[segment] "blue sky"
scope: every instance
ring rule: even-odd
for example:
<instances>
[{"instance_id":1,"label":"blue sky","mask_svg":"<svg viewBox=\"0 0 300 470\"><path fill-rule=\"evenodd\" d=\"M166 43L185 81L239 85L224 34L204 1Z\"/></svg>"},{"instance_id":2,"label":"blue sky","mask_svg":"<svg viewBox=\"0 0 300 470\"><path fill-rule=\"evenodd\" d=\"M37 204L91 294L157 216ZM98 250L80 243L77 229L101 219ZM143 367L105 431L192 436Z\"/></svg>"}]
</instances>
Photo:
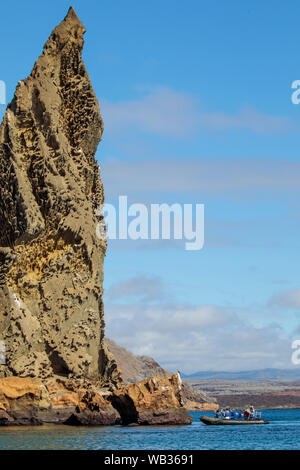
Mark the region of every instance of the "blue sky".
<instances>
[{"instance_id":1,"label":"blue sky","mask_svg":"<svg viewBox=\"0 0 300 470\"><path fill-rule=\"evenodd\" d=\"M105 311L108 336L138 354L152 355L166 367L190 372L206 369L245 369L269 367L291 367L291 340L300 337L300 283L299 279L300 217L299 203L300 183L299 139L300 133L300 107L291 103L292 81L300 79L299 30L300 4L296 1L195 1L73 1L73 6L87 30L83 57L100 103L105 130L97 155L101 168L107 202L116 202L118 195L127 194L130 202L205 203L205 246L200 252L187 252L182 243L147 241L110 241L105 264ZM30 1L1 4L1 76L7 86L8 100L12 97L17 82L28 75L52 29L66 14L70 2L54 0L46 7L41 1Z\"/></svg>"}]
</instances>

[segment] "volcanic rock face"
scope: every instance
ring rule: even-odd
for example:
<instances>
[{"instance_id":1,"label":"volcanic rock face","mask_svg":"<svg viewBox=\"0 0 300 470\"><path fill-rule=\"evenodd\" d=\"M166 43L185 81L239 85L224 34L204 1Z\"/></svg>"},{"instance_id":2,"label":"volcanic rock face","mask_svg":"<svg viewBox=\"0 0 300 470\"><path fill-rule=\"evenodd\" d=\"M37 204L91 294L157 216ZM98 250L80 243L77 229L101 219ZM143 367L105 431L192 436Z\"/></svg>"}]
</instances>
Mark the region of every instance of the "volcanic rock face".
<instances>
[{"instance_id":1,"label":"volcanic rock face","mask_svg":"<svg viewBox=\"0 0 300 470\"><path fill-rule=\"evenodd\" d=\"M49 379L46 384L37 379L14 377L0 378L0 425L21 425L51 423L61 424L94 425L110 425L114 424L120 420L119 414L105 398L92 386L87 389L83 388L72 380L64 379Z\"/></svg>"},{"instance_id":2,"label":"volcanic rock face","mask_svg":"<svg viewBox=\"0 0 300 470\"><path fill-rule=\"evenodd\" d=\"M121 372L124 384L136 382L144 380L152 376L157 375L162 377L166 377L171 374L167 370L162 368L153 358L146 356L136 356L129 351L124 348L119 346L113 341L105 337L105 342L109 350L113 355L118 364L119 368Z\"/></svg>"},{"instance_id":3,"label":"volcanic rock face","mask_svg":"<svg viewBox=\"0 0 300 470\"><path fill-rule=\"evenodd\" d=\"M123 424L158 425L165 424L171 425L182 424L191 424L192 419L183 405L182 389L178 374L167 377L154 376L149 379L126 386L113 392L108 399L120 414Z\"/></svg>"},{"instance_id":4,"label":"volcanic rock face","mask_svg":"<svg viewBox=\"0 0 300 470\"><path fill-rule=\"evenodd\" d=\"M81 57L85 29L71 7L66 17L53 31L29 77L18 84L13 100L9 105L0 128L0 338L6 345L6 365L0 365L0 376L11 376L46 378L56 375L82 377L103 385L115 386L120 383L120 375L116 363L104 344L104 323L102 297L103 263L107 244L96 237L97 218L95 211L104 201L103 188L94 156L103 131L103 124L97 99Z\"/></svg>"},{"instance_id":5,"label":"volcanic rock face","mask_svg":"<svg viewBox=\"0 0 300 470\"><path fill-rule=\"evenodd\" d=\"M119 346L113 341L105 337L105 342L109 350L113 355L121 371L124 385L148 379L155 375L162 377L167 377L171 374L167 370L162 368L153 358L145 356L136 356L124 348ZM186 409L195 411L204 410L217 410L218 406L216 400L202 391L195 391L190 385L183 381L182 388L182 398Z\"/></svg>"},{"instance_id":6,"label":"volcanic rock face","mask_svg":"<svg viewBox=\"0 0 300 470\"><path fill-rule=\"evenodd\" d=\"M132 384L112 392L103 392L94 385L81 384L81 379L53 378L46 380L16 377L9 377L0 379L0 426L52 423L72 425L110 425L122 423L123 425L134 424L148 424L161 425L190 424L192 419L183 405L180 382L176 373L172 376L164 377L154 376L147 380Z\"/></svg>"}]
</instances>

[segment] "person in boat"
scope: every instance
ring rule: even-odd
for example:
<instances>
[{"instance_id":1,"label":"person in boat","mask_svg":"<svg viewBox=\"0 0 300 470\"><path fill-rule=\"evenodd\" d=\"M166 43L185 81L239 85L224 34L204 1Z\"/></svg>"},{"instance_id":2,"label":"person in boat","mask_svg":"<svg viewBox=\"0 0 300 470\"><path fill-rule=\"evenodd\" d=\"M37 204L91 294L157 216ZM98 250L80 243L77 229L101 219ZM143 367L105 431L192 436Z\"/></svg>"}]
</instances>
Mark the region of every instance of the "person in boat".
<instances>
[{"instance_id":1,"label":"person in boat","mask_svg":"<svg viewBox=\"0 0 300 470\"><path fill-rule=\"evenodd\" d=\"M215 416L216 418L220 418L221 414L221 410L219 408L217 411L216 409Z\"/></svg>"},{"instance_id":2,"label":"person in boat","mask_svg":"<svg viewBox=\"0 0 300 470\"><path fill-rule=\"evenodd\" d=\"M248 407L244 412L244 419L246 420L250 419L251 415L250 408Z\"/></svg>"},{"instance_id":3,"label":"person in boat","mask_svg":"<svg viewBox=\"0 0 300 470\"><path fill-rule=\"evenodd\" d=\"M231 412L229 407L226 407L225 412L225 419L230 419L231 417Z\"/></svg>"},{"instance_id":4,"label":"person in boat","mask_svg":"<svg viewBox=\"0 0 300 470\"><path fill-rule=\"evenodd\" d=\"M253 420L255 417L255 410L254 406L251 405L250 408L250 416Z\"/></svg>"}]
</instances>

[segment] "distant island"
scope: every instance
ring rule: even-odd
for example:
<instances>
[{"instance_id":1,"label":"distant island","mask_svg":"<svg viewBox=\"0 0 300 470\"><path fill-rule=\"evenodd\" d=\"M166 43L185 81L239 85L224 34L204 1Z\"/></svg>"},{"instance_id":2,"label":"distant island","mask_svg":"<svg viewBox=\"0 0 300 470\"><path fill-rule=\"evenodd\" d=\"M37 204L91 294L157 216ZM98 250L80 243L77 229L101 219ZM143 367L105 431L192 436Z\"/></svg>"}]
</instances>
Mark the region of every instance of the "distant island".
<instances>
[{"instance_id":1,"label":"distant island","mask_svg":"<svg viewBox=\"0 0 300 470\"><path fill-rule=\"evenodd\" d=\"M250 370L240 371L200 371L190 374L181 374L183 378L191 379L208 380L228 380L237 381L241 380L258 381L273 380L271 381L284 380L289 381L300 380L300 368L286 369L267 368L265 369Z\"/></svg>"}]
</instances>

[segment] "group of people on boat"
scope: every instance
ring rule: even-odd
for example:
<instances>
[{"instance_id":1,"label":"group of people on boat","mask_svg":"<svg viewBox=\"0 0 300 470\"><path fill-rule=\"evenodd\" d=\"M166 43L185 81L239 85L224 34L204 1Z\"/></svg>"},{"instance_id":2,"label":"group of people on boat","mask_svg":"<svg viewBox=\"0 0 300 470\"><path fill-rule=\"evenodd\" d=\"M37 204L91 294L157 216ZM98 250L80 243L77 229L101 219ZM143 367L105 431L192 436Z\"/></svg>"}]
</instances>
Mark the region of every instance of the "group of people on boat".
<instances>
[{"instance_id":1,"label":"group of people on boat","mask_svg":"<svg viewBox=\"0 0 300 470\"><path fill-rule=\"evenodd\" d=\"M259 419L261 417L261 413L259 411L255 410L254 406L251 405L245 409L238 410L238 409L228 407L216 410L216 418L226 419L243 420Z\"/></svg>"}]
</instances>

